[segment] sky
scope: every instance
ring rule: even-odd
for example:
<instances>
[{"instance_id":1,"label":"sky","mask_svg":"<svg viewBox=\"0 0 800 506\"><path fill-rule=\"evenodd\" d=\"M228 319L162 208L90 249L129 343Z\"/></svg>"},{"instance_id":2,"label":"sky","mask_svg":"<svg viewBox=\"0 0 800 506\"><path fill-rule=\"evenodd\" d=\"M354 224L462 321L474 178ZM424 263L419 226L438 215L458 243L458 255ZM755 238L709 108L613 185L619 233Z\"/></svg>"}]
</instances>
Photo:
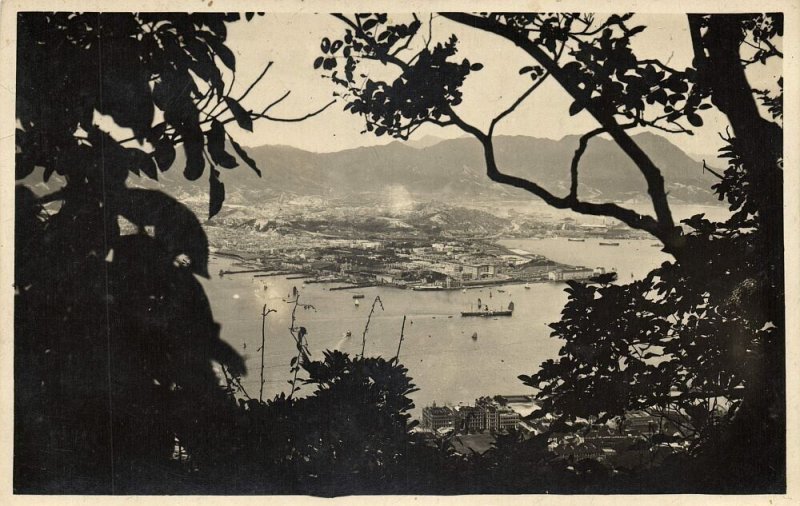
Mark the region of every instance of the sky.
<instances>
[{"instance_id":1,"label":"sky","mask_svg":"<svg viewBox=\"0 0 800 506\"><path fill-rule=\"evenodd\" d=\"M236 89L243 90L263 69L267 62L272 61L273 65L267 75L245 100L245 107L260 110L287 91L291 92L288 98L270 111L273 116L296 117L317 109L331 100L336 86L313 69L313 61L320 54L319 43L324 36L334 37L343 34L345 28L342 22L326 14L268 14L248 22L242 21L229 26L228 44L237 56ZM463 88L464 102L457 110L463 118L484 129L492 117L510 105L529 85L530 79L517 73L521 67L532 64L529 56L499 37L462 26L440 17L434 17L432 27L433 40L441 40L454 33L458 36L460 53L471 61L483 63L484 69L470 75ZM236 138L244 145L282 144L316 152L333 151L392 142L392 138L361 134L363 119L342 110L344 103L337 103L318 116L299 123L256 121L254 132L236 131ZM523 105L499 124L495 131L499 135L524 135L556 139L589 131L597 125L587 112L570 117L567 111L572 100L553 79L548 79ZM645 24L647 29L632 39L634 50L640 58L657 58L675 68L690 66L692 53L686 17L681 15L637 14L628 24ZM668 135L671 141L689 153L703 155L714 153L722 142L717 134L725 130L726 121L715 109L703 112L705 123L694 135ZM749 77L754 88L773 87L781 71L780 62L774 65L755 65ZM460 137L465 135L459 128L427 125L414 133L413 140L429 135L442 138ZM428 15L420 14L420 18L427 21Z\"/></svg>"}]
</instances>

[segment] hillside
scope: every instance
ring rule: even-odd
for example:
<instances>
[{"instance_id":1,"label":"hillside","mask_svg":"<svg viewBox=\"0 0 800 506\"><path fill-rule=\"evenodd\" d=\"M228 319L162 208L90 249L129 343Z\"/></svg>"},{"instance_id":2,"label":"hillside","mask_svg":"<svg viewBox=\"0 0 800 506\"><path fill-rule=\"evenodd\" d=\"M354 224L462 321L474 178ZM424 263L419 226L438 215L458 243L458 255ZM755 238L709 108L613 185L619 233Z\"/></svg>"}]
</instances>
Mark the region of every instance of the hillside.
<instances>
[{"instance_id":1,"label":"hillside","mask_svg":"<svg viewBox=\"0 0 800 506\"><path fill-rule=\"evenodd\" d=\"M241 192L245 203L254 199L268 199L283 193L332 197L374 198L400 191L415 200L435 200L457 202L465 199L528 198L528 193L492 182L487 178L480 144L470 137L436 142L430 146L413 147L397 142L382 146L358 148L331 153L313 153L286 146L261 146L248 150L264 174L260 181L246 166L222 174L229 192ZM505 172L532 179L557 194L565 194L569 186L569 165L578 142L577 135L555 140L518 136L498 136L495 144L498 163ZM645 201L647 197L643 178L629 158L610 140L594 138L581 161L579 195L586 200ZM700 164L663 137L646 133L634 137L663 172L671 200L676 203L707 204L717 202L709 189L715 180L709 173L703 174ZM182 166L179 158L175 166Z\"/></svg>"},{"instance_id":2,"label":"hillside","mask_svg":"<svg viewBox=\"0 0 800 506\"><path fill-rule=\"evenodd\" d=\"M526 192L490 181L487 176L480 146L472 137L447 140L430 139L426 142L413 146L395 142L382 146L356 148L332 153L314 153L291 147L271 145L249 148L250 156L255 159L263 174L261 180L245 165L232 170L221 169L228 202L245 205L276 199L282 195L351 199L355 202L434 201L457 203L465 200L524 199L531 198ZM498 136L495 142L496 158L501 169L508 173L531 179L557 194L565 195L569 187L569 165L578 142L577 135L556 140L519 136ZM579 194L582 199L593 201L643 202L648 200L643 178L631 161L612 141L600 137L592 140L581 161ZM711 204L719 202L709 190L715 179L702 171L701 164L691 158L664 137L643 132L634 138L663 172L671 201L676 204ZM186 201L206 201L208 184L205 179L189 183L182 176L183 157L179 148L178 156L171 170L161 174L159 183L132 176L132 185L150 187L163 186L171 193Z\"/></svg>"}]
</instances>

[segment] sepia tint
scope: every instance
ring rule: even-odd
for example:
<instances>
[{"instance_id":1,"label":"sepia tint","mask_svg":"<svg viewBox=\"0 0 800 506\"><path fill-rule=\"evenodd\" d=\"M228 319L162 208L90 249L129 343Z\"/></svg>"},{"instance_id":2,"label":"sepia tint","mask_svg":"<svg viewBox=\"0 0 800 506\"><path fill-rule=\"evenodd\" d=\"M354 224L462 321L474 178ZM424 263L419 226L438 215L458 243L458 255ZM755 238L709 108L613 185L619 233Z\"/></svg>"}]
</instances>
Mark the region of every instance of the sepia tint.
<instances>
[{"instance_id":1,"label":"sepia tint","mask_svg":"<svg viewBox=\"0 0 800 506\"><path fill-rule=\"evenodd\" d=\"M420 13L16 12L13 484L15 494L196 494L397 495L653 493L781 494L786 490L786 326L784 264L784 13L688 14L626 13Z\"/></svg>"}]
</instances>

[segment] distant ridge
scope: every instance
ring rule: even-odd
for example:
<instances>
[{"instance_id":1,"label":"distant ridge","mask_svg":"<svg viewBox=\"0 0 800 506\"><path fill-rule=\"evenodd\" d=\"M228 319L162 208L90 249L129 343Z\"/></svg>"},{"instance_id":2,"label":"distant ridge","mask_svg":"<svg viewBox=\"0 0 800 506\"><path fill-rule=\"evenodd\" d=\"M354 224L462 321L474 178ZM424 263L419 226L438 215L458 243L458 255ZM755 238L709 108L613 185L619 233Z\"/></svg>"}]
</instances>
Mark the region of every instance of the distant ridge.
<instances>
[{"instance_id":1,"label":"distant ridge","mask_svg":"<svg viewBox=\"0 0 800 506\"><path fill-rule=\"evenodd\" d=\"M402 143L406 145L412 147L416 149L423 149L428 148L447 140L447 139L442 138L430 135L426 135L418 139L411 139Z\"/></svg>"},{"instance_id":2,"label":"distant ridge","mask_svg":"<svg viewBox=\"0 0 800 506\"><path fill-rule=\"evenodd\" d=\"M247 149L263 173L261 180L244 164L233 170L222 169L221 177L226 186L227 203L247 205L288 194L302 196L347 198L356 201L379 199L386 195L402 195L411 200L456 203L469 199L529 199L531 195L521 190L490 181L486 175L482 149L474 138L441 139L422 137L415 146L395 141L386 145L356 148L330 153L315 153L288 146L267 145ZM578 136L568 136L558 140L521 136L496 136L495 153L499 166L504 172L532 179L557 195L567 195L570 186L569 166L578 142ZM600 137L592 139L581 161L579 176L579 197L592 201L643 202L648 200L644 179L631 161L614 142ZM634 136L635 140L662 171L672 203L705 204L719 203L709 188L715 181L712 175L702 170L702 165L661 135L642 133ZM161 174L159 183L131 176L131 184L150 187L158 185L183 198L206 198L208 189L206 177L191 183L182 178L183 152L178 148L178 156L171 170Z\"/></svg>"}]
</instances>

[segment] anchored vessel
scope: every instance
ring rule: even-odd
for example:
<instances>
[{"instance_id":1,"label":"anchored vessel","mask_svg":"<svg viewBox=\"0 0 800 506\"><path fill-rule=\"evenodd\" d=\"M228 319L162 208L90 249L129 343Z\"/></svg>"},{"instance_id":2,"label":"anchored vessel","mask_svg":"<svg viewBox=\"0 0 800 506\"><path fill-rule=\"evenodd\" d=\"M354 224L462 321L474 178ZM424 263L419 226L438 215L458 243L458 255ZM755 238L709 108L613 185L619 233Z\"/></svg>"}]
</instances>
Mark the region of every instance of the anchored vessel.
<instances>
[{"instance_id":1,"label":"anchored vessel","mask_svg":"<svg viewBox=\"0 0 800 506\"><path fill-rule=\"evenodd\" d=\"M514 306L513 302L510 302L506 310L501 309L495 310L488 309L488 305L481 305L479 298L478 309L476 310L464 311L460 312L462 317L471 317L469 316L486 317L511 316L513 315Z\"/></svg>"}]
</instances>

